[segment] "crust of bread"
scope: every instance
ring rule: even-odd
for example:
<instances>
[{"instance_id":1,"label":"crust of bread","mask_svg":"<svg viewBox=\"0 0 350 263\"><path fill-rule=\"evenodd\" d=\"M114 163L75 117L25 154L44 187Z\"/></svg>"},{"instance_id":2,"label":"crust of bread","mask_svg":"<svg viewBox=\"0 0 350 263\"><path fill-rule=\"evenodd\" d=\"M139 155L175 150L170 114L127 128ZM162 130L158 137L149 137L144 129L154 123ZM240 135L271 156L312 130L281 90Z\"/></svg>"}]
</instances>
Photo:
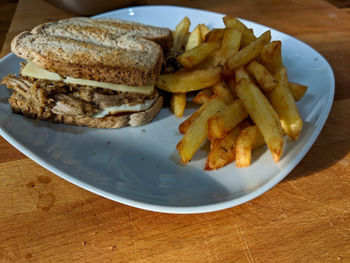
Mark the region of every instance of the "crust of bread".
<instances>
[{"instance_id":1,"label":"crust of bread","mask_svg":"<svg viewBox=\"0 0 350 263\"><path fill-rule=\"evenodd\" d=\"M144 111L116 116L107 116L103 118L94 118L85 116L79 117L75 116L59 115L41 116L41 119L58 123L62 123L80 126L85 126L95 128L120 128L128 126L141 126L146 124L150 122L156 115L162 107L163 103L163 97L160 96L154 103L150 108ZM14 92L9 99L9 102L13 112L21 114L31 118L37 118L38 114L35 108L30 106L22 96L16 92Z\"/></svg>"}]
</instances>

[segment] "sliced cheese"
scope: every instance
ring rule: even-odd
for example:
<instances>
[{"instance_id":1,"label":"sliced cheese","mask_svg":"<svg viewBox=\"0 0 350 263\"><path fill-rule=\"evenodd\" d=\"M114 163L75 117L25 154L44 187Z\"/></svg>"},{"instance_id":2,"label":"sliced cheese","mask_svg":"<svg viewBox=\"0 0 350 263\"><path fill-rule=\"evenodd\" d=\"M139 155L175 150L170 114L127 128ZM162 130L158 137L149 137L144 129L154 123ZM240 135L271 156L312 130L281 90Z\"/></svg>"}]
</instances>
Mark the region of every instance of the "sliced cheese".
<instances>
[{"instance_id":1,"label":"sliced cheese","mask_svg":"<svg viewBox=\"0 0 350 263\"><path fill-rule=\"evenodd\" d=\"M92 116L95 118L102 118L109 115L113 115L118 113L127 112L137 112L146 110L151 107L151 106L154 102L156 99L157 98L150 100L145 100L145 102L141 104L138 104L130 106L126 104L118 106L116 106L108 107L99 112Z\"/></svg>"},{"instance_id":2,"label":"sliced cheese","mask_svg":"<svg viewBox=\"0 0 350 263\"><path fill-rule=\"evenodd\" d=\"M49 80L56 81L63 81L63 79L59 74L52 72L49 71L39 67L37 65L30 61L27 61L27 63L23 68L21 72L22 75L34 78Z\"/></svg>"},{"instance_id":3,"label":"sliced cheese","mask_svg":"<svg viewBox=\"0 0 350 263\"><path fill-rule=\"evenodd\" d=\"M79 79L70 77L66 77L64 81L65 83L82 85L95 87L104 88L116 91L123 92L128 92L135 93L144 94L148 95L153 93L154 87L155 86L137 86L139 87L123 85L115 84L104 82L100 82L84 79Z\"/></svg>"},{"instance_id":4,"label":"sliced cheese","mask_svg":"<svg viewBox=\"0 0 350 263\"><path fill-rule=\"evenodd\" d=\"M89 86L108 89L121 92L128 92L148 95L153 93L155 87L151 85L145 86L137 86L139 87L132 86L122 85L111 83L94 81L92 80L83 79L68 77L63 77L58 74L44 69L39 67L34 63L28 60L27 63L23 68L21 72L21 75L39 79L44 79L54 81L62 81L68 84L73 84L80 85Z\"/></svg>"}]
</instances>

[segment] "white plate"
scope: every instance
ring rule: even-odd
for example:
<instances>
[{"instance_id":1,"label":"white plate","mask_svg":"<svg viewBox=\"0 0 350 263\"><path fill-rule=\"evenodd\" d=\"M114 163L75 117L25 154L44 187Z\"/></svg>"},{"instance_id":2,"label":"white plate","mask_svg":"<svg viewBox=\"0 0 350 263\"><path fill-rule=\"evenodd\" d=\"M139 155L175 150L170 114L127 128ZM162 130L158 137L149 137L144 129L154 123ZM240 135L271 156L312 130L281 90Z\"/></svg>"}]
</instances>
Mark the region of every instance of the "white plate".
<instances>
[{"instance_id":1,"label":"white plate","mask_svg":"<svg viewBox=\"0 0 350 263\"><path fill-rule=\"evenodd\" d=\"M282 40L283 56L290 80L310 86L307 95L297 104L305 124L299 140L293 142L287 139L282 159L279 163L275 164L266 148L262 147L254 152L252 165L247 168L237 168L231 164L217 171L207 172L203 170L206 152L202 148L187 166L181 165L175 146L182 136L178 133L178 126L184 119L177 119L165 107L152 123L143 127L130 127L114 130L85 128L34 120L12 113L7 101L11 91L4 88L0 88L0 134L15 147L39 164L68 181L97 194L124 204L149 210L172 213L196 213L220 210L244 203L260 195L278 183L295 167L308 151L318 136L326 120L332 104L334 92L334 76L331 68L325 59L311 47L288 35L271 29L273 39ZM125 19L173 29L184 16L189 16L193 25L204 23L211 27L223 27L222 14L187 8L168 6L145 6L118 10L106 13L99 16ZM10 53L0 61L0 77L18 72L20 59ZM258 24L243 20L247 26L253 28L256 36L270 28ZM186 111L186 117L191 113Z\"/></svg>"}]
</instances>

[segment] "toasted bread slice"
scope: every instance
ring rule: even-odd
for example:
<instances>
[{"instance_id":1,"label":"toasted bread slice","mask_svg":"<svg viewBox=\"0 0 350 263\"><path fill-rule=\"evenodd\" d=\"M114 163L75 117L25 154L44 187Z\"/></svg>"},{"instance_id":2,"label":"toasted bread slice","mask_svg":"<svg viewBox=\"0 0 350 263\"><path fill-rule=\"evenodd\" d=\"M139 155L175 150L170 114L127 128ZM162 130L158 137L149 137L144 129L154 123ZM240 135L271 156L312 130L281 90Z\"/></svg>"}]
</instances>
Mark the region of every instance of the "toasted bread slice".
<instances>
[{"instance_id":1,"label":"toasted bread slice","mask_svg":"<svg viewBox=\"0 0 350 263\"><path fill-rule=\"evenodd\" d=\"M47 23L39 25L31 31L34 34L43 34L66 37L109 46L116 45L117 40L124 35L128 35L147 39L158 43L164 50L168 50L173 45L173 38L170 29L151 26L146 25L134 22L117 19L110 19L104 18L94 19L82 17L78 17L76 18L72 18L61 20L57 22Z\"/></svg>"},{"instance_id":2,"label":"toasted bread slice","mask_svg":"<svg viewBox=\"0 0 350 263\"><path fill-rule=\"evenodd\" d=\"M162 28L150 27L136 23L121 20L107 19L74 18L46 24L38 26L30 32L24 32L15 37L11 44L11 49L17 56L32 61L41 67L64 76L132 86L141 86L154 84L160 74L163 58L162 48L156 42L164 45L171 43L172 37L170 30Z\"/></svg>"}]
</instances>

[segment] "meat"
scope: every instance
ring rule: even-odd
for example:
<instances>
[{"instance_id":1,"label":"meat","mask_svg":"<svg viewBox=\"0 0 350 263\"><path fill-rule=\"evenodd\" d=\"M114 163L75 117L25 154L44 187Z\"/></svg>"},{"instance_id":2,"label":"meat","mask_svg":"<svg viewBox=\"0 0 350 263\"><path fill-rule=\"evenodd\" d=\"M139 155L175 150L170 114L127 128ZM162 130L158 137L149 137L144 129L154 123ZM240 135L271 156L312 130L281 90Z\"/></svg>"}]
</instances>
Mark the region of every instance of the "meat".
<instances>
[{"instance_id":1,"label":"meat","mask_svg":"<svg viewBox=\"0 0 350 263\"><path fill-rule=\"evenodd\" d=\"M17 77L14 75L9 75L3 79L3 83L15 91L14 95L17 96L17 94L24 98L29 107L34 108L38 115L37 117L55 115L84 116L92 116L99 111L112 106L118 106L125 104L133 105L142 103L146 100L157 98L159 93L155 90L151 95L147 95L131 93L125 93L99 88L75 85L70 85L63 82L55 82L30 78L21 76Z\"/></svg>"}]
</instances>

